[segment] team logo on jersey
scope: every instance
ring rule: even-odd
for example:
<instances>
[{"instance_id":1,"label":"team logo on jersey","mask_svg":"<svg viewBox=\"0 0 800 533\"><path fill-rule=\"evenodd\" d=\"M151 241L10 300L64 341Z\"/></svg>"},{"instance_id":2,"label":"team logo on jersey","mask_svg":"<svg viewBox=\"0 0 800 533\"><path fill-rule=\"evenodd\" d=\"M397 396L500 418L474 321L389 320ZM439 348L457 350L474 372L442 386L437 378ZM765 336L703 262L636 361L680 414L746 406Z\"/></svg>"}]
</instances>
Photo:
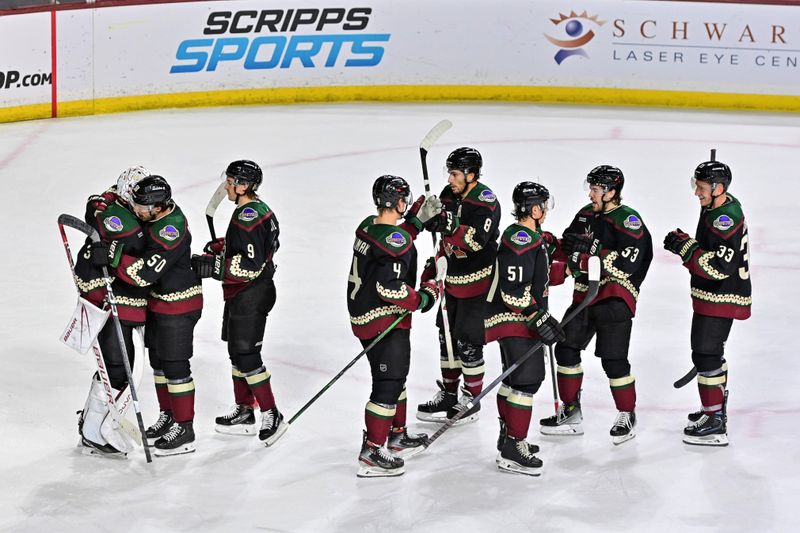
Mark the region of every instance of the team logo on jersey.
<instances>
[{"instance_id":1,"label":"team logo on jersey","mask_svg":"<svg viewBox=\"0 0 800 533\"><path fill-rule=\"evenodd\" d=\"M122 222L119 217L115 216L106 217L103 221L103 225L110 231L117 232L121 231L124 227Z\"/></svg>"},{"instance_id":2,"label":"team logo on jersey","mask_svg":"<svg viewBox=\"0 0 800 533\"><path fill-rule=\"evenodd\" d=\"M641 229L642 225L641 220L637 216L633 215L629 215L625 220L623 224L625 228L633 230L637 230Z\"/></svg>"},{"instance_id":3,"label":"team logo on jersey","mask_svg":"<svg viewBox=\"0 0 800 533\"><path fill-rule=\"evenodd\" d=\"M511 241L516 244L521 246L526 245L532 242L532 238L526 231L520 230L513 234L510 238Z\"/></svg>"},{"instance_id":4,"label":"team logo on jersey","mask_svg":"<svg viewBox=\"0 0 800 533\"><path fill-rule=\"evenodd\" d=\"M250 207L245 207L238 216L239 220L241 220L245 222L249 222L255 220L258 216L258 212L254 209Z\"/></svg>"},{"instance_id":5,"label":"team logo on jersey","mask_svg":"<svg viewBox=\"0 0 800 533\"><path fill-rule=\"evenodd\" d=\"M496 195L490 190L483 190L479 195L479 200L485 202L489 203L497 201L496 200Z\"/></svg>"},{"instance_id":6,"label":"team logo on jersey","mask_svg":"<svg viewBox=\"0 0 800 533\"><path fill-rule=\"evenodd\" d=\"M732 228L735 222L727 215L722 214L713 222L713 226L717 229L721 231L726 231Z\"/></svg>"},{"instance_id":7,"label":"team logo on jersey","mask_svg":"<svg viewBox=\"0 0 800 533\"><path fill-rule=\"evenodd\" d=\"M171 225L167 225L159 231L159 236L168 241L173 241L177 239L181 235L176 227Z\"/></svg>"},{"instance_id":8,"label":"team logo on jersey","mask_svg":"<svg viewBox=\"0 0 800 533\"><path fill-rule=\"evenodd\" d=\"M402 233L398 232L394 232L386 237L385 241L390 245L398 248L404 246L407 242L406 238L404 237Z\"/></svg>"}]
</instances>

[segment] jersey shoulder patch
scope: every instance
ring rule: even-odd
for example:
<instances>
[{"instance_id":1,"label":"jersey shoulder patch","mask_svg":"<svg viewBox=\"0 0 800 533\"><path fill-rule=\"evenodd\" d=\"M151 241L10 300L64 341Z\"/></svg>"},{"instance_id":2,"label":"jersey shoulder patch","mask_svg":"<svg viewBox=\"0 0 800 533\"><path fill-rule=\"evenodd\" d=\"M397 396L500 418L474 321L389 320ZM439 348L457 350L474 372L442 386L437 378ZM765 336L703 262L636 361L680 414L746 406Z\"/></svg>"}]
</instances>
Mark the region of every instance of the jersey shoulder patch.
<instances>
[{"instance_id":1,"label":"jersey shoulder patch","mask_svg":"<svg viewBox=\"0 0 800 533\"><path fill-rule=\"evenodd\" d=\"M497 197L489 187L482 183L479 182L468 195L469 198L475 201L491 205L497 204Z\"/></svg>"},{"instance_id":2,"label":"jersey shoulder patch","mask_svg":"<svg viewBox=\"0 0 800 533\"><path fill-rule=\"evenodd\" d=\"M637 233L641 231L645 228L644 222L638 212L628 206L622 205L620 207L612 211L609 215L615 225L624 228L627 232Z\"/></svg>"},{"instance_id":3,"label":"jersey shoulder patch","mask_svg":"<svg viewBox=\"0 0 800 533\"><path fill-rule=\"evenodd\" d=\"M176 205L171 213L152 223L150 229L150 235L157 241L167 248L172 248L181 242L188 232L187 222L183 213Z\"/></svg>"},{"instance_id":4,"label":"jersey shoulder patch","mask_svg":"<svg viewBox=\"0 0 800 533\"><path fill-rule=\"evenodd\" d=\"M520 254L530 249L537 247L543 242L539 233L535 231L518 224L512 224L504 231L502 239L503 243L509 248Z\"/></svg>"},{"instance_id":5,"label":"jersey shoulder patch","mask_svg":"<svg viewBox=\"0 0 800 533\"><path fill-rule=\"evenodd\" d=\"M409 234L400 227L386 224L374 224L371 220L375 217L369 217L359 226L359 230L364 232L368 236L369 240L391 255L398 256L404 254L413 244L413 240Z\"/></svg>"},{"instance_id":6,"label":"jersey shoulder patch","mask_svg":"<svg viewBox=\"0 0 800 533\"><path fill-rule=\"evenodd\" d=\"M262 219L271 215L271 211L267 205L260 201L254 201L238 207L234 212L233 217L237 224L247 227L258 224Z\"/></svg>"},{"instance_id":7,"label":"jersey shoulder patch","mask_svg":"<svg viewBox=\"0 0 800 533\"><path fill-rule=\"evenodd\" d=\"M104 212L98 213L97 218L99 225L102 225L104 231L107 235L116 236L122 234L127 234L140 228L139 220L127 208L115 203L109 205Z\"/></svg>"},{"instance_id":8,"label":"jersey shoulder patch","mask_svg":"<svg viewBox=\"0 0 800 533\"><path fill-rule=\"evenodd\" d=\"M723 234L727 233L741 223L744 217L740 203L736 198L729 194L728 195L730 201L715 209L705 211L705 215L707 224L719 232Z\"/></svg>"}]
</instances>

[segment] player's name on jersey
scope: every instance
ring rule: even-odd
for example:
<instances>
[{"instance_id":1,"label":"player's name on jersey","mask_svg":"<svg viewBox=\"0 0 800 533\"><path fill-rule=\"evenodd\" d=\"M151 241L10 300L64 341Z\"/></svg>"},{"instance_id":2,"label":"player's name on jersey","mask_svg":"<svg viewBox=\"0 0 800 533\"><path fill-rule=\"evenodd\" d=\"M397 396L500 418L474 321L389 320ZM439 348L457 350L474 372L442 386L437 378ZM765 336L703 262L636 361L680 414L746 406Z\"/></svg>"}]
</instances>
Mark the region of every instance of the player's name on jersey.
<instances>
[{"instance_id":1,"label":"player's name on jersey","mask_svg":"<svg viewBox=\"0 0 800 533\"><path fill-rule=\"evenodd\" d=\"M371 245L357 237L356 238L353 247L354 251L361 254L366 255L370 248Z\"/></svg>"}]
</instances>

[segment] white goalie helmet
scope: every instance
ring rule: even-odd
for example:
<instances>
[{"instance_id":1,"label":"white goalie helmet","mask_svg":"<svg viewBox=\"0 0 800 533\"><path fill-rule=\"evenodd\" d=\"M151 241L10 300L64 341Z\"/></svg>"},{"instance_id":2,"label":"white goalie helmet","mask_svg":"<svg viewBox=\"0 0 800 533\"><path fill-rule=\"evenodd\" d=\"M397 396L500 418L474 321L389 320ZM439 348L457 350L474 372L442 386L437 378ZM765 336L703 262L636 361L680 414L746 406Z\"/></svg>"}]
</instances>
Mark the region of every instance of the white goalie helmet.
<instances>
[{"instance_id":1,"label":"white goalie helmet","mask_svg":"<svg viewBox=\"0 0 800 533\"><path fill-rule=\"evenodd\" d=\"M134 166L128 168L121 173L117 181L116 188L117 195L124 201L129 204L132 202L132 190L134 185L144 178L150 175L150 173L144 166Z\"/></svg>"}]
</instances>

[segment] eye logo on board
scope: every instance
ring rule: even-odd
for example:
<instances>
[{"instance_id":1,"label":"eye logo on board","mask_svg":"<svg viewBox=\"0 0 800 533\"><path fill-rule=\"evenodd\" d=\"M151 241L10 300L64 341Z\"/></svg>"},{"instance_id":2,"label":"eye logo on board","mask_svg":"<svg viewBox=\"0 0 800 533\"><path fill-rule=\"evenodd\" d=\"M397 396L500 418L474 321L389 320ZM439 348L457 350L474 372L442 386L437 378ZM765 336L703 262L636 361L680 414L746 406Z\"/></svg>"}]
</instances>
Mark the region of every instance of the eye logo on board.
<instances>
[{"instance_id":1,"label":"eye logo on board","mask_svg":"<svg viewBox=\"0 0 800 533\"><path fill-rule=\"evenodd\" d=\"M592 26L598 28L606 23L606 21L600 21L598 15L589 15L585 10L579 14L572 10L569 15L559 13L559 18L551 18L550 21L555 25L558 36L544 35L549 42L559 48L554 57L555 62L560 65L563 61L572 56L581 56L588 59L590 55L582 48L593 40L596 35Z\"/></svg>"}]
</instances>

